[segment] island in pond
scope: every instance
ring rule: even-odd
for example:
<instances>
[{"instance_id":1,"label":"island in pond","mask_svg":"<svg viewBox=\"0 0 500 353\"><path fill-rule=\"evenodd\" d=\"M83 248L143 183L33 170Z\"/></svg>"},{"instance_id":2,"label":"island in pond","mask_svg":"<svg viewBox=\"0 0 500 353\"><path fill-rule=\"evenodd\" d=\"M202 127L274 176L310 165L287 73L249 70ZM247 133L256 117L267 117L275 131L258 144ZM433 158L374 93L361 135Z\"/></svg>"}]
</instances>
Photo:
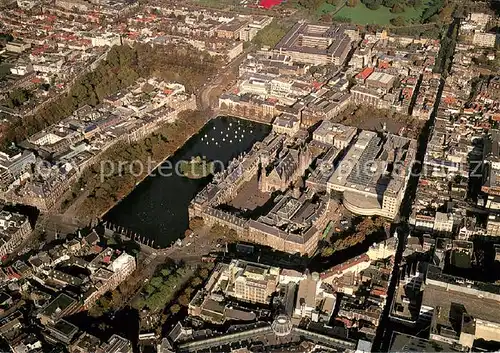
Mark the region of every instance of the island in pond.
<instances>
[{"instance_id":1,"label":"island in pond","mask_svg":"<svg viewBox=\"0 0 500 353\"><path fill-rule=\"evenodd\" d=\"M184 176L191 179L198 179L203 178L209 175L214 173L214 162L209 162L203 159L199 156L195 156L197 157L192 157L190 161L185 161L185 160L178 162L180 163L179 170L182 174Z\"/></svg>"}]
</instances>

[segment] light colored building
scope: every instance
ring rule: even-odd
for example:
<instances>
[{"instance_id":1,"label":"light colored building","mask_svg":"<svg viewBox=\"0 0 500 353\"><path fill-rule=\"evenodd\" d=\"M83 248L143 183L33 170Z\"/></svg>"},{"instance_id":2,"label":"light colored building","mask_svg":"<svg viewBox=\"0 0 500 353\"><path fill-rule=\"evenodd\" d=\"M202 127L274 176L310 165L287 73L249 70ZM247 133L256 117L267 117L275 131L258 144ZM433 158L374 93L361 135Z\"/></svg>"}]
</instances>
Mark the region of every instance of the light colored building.
<instances>
[{"instance_id":1,"label":"light colored building","mask_svg":"<svg viewBox=\"0 0 500 353\"><path fill-rule=\"evenodd\" d=\"M290 94L292 88L293 82L292 80L288 80L280 78L277 78L270 81L270 95L274 97L284 97Z\"/></svg>"},{"instance_id":2,"label":"light colored building","mask_svg":"<svg viewBox=\"0 0 500 353\"><path fill-rule=\"evenodd\" d=\"M0 211L0 258L1 258L13 252L28 237L32 230L28 217L20 214L4 211Z\"/></svg>"},{"instance_id":3,"label":"light colored building","mask_svg":"<svg viewBox=\"0 0 500 353\"><path fill-rule=\"evenodd\" d=\"M267 80L261 78L255 77L250 77L250 78L242 81L239 85L239 90L242 95L246 93L254 95L262 96L263 97L267 97L269 93L269 84Z\"/></svg>"},{"instance_id":4,"label":"light colored building","mask_svg":"<svg viewBox=\"0 0 500 353\"><path fill-rule=\"evenodd\" d=\"M121 254L106 267L100 265L106 263L106 259L112 255L112 249L106 249L93 260L89 264L89 269L94 272L91 276L95 286L87 292L84 297L84 308L87 309L93 305L97 299L103 295L108 291L113 290L129 276L136 268L136 262L134 257L126 253Z\"/></svg>"},{"instance_id":5,"label":"light colored building","mask_svg":"<svg viewBox=\"0 0 500 353\"><path fill-rule=\"evenodd\" d=\"M313 312L316 308L316 297L318 289L320 282L316 279L308 278L303 280L299 283L299 287L297 295L296 304L294 312L294 316L302 318L311 317Z\"/></svg>"},{"instance_id":6,"label":"light colored building","mask_svg":"<svg viewBox=\"0 0 500 353\"><path fill-rule=\"evenodd\" d=\"M378 90L364 87L360 85L355 85L357 86L352 87L350 93L351 91L352 103L360 105L369 105L381 109L385 108L389 108L392 102L389 102L384 99L385 94L382 90Z\"/></svg>"},{"instance_id":7,"label":"light colored building","mask_svg":"<svg viewBox=\"0 0 500 353\"><path fill-rule=\"evenodd\" d=\"M273 124L273 131L280 134L286 134L290 136L294 136L298 132L300 128L300 120L296 116L291 114L284 113L274 119Z\"/></svg>"},{"instance_id":8,"label":"light colored building","mask_svg":"<svg viewBox=\"0 0 500 353\"><path fill-rule=\"evenodd\" d=\"M280 272L279 268L267 266L255 263L249 263L237 260L233 260L229 267L230 284L228 288L228 294L240 300L255 303L266 304L270 302L271 296L276 290L278 284Z\"/></svg>"},{"instance_id":9,"label":"light colored building","mask_svg":"<svg viewBox=\"0 0 500 353\"><path fill-rule=\"evenodd\" d=\"M0 151L0 181L3 185L7 185L27 171L29 166L35 163L36 159L35 155L31 152L24 151L11 155Z\"/></svg>"},{"instance_id":10,"label":"light colored building","mask_svg":"<svg viewBox=\"0 0 500 353\"><path fill-rule=\"evenodd\" d=\"M500 236L500 215L491 213L493 214L488 215L486 230L486 234L490 236L494 236L495 237Z\"/></svg>"},{"instance_id":11,"label":"light colored building","mask_svg":"<svg viewBox=\"0 0 500 353\"><path fill-rule=\"evenodd\" d=\"M473 12L475 13L470 13L469 19L467 19L477 25L478 28L484 29L491 20L492 18L493 17L489 14L485 13Z\"/></svg>"},{"instance_id":12,"label":"light colored building","mask_svg":"<svg viewBox=\"0 0 500 353\"><path fill-rule=\"evenodd\" d=\"M473 44L477 46L490 48L494 48L496 44L497 40L497 36L495 33L491 33L475 32L473 38Z\"/></svg>"},{"instance_id":13,"label":"light colored building","mask_svg":"<svg viewBox=\"0 0 500 353\"><path fill-rule=\"evenodd\" d=\"M26 43L19 40L15 40L6 43L5 48L8 51L16 53L21 53L30 48L32 46L28 43Z\"/></svg>"},{"instance_id":14,"label":"light colored building","mask_svg":"<svg viewBox=\"0 0 500 353\"><path fill-rule=\"evenodd\" d=\"M439 234L451 234L453 230L454 222L454 216L452 213L436 212L434 226L434 231L438 233Z\"/></svg>"},{"instance_id":15,"label":"light colored building","mask_svg":"<svg viewBox=\"0 0 500 353\"><path fill-rule=\"evenodd\" d=\"M330 178L327 184L327 191L343 192L343 205L353 213L363 215L377 215L394 219L398 213L402 202L416 153L416 141L414 140L390 134L380 137L375 132L363 131L357 137L355 143L351 146L335 171Z\"/></svg>"},{"instance_id":16,"label":"light colored building","mask_svg":"<svg viewBox=\"0 0 500 353\"><path fill-rule=\"evenodd\" d=\"M93 36L91 39L92 46L95 47L108 46L110 47L116 45L121 45L121 40L120 35L108 33L103 35L97 36Z\"/></svg>"},{"instance_id":17,"label":"light colored building","mask_svg":"<svg viewBox=\"0 0 500 353\"><path fill-rule=\"evenodd\" d=\"M313 133L313 139L323 143L332 145L339 149L343 149L347 147L356 135L357 131L356 127L347 126L329 121L330 120L324 120L321 124Z\"/></svg>"}]
</instances>

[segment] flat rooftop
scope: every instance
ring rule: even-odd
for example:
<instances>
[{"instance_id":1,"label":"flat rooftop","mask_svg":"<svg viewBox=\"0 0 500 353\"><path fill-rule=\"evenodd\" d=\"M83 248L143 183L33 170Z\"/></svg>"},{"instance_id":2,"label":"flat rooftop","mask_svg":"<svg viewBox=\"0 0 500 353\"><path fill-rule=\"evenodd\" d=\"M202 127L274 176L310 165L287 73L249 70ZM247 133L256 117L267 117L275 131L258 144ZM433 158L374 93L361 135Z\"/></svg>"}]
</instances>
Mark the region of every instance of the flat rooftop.
<instances>
[{"instance_id":1,"label":"flat rooftop","mask_svg":"<svg viewBox=\"0 0 500 353\"><path fill-rule=\"evenodd\" d=\"M63 293L61 293L51 302L42 310L41 314L49 317L62 311L63 311L75 303L76 303L76 300Z\"/></svg>"},{"instance_id":2,"label":"flat rooftop","mask_svg":"<svg viewBox=\"0 0 500 353\"><path fill-rule=\"evenodd\" d=\"M426 284L423 296L422 305L435 308L440 308L436 318L436 324L441 325L452 326L452 320L454 320L454 315L459 315L461 320L461 313L458 312L458 307L463 312L475 318L497 323L500 323L500 304L498 301L461 292L450 290L446 290L446 288L430 284Z\"/></svg>"},{"instance_id":3,"label":"flat rooftop","mask_svg":"<svg viewBox=\"0 0 500 353\"><path fill-rule=\"evenodd\" d=\"M391 193L395 195L404 189L406 177L414 159L416 151L416 141L414 140L390 134L382 136L370 131L362 131L358 136L356 142L348 151L338 167L333 174L329 181L333 185L342 186L348 189L357 190L376 195L381 195L387 192Z\"/></svg>"},{"instance_id":4,"label":"flat rooftop","mask_svg":"<svg viewBox=\"0 0 500 353\"><path fill-rule=\"evenodd\" d=\"M329 26L314 25L303 22L297 22L278 43L275 47L276 50L284 50L302 52L307 53L340 56L351 43L351 39L345 33L345 26L339 26L335 25Z\"/></svg>"},{"instance_id":5,"label":"flat rooftop","mask_svg":"<svg viewBox=\"0 0 500 353\"><path fill-rule=\"evenodd\" d=\"M389 352L443 352L460 351L455 349L450 345L443 342L437 342L424 339L413 336L403 333L398 332L394 332L392 336Z\"/></svg>"}]
</instances>

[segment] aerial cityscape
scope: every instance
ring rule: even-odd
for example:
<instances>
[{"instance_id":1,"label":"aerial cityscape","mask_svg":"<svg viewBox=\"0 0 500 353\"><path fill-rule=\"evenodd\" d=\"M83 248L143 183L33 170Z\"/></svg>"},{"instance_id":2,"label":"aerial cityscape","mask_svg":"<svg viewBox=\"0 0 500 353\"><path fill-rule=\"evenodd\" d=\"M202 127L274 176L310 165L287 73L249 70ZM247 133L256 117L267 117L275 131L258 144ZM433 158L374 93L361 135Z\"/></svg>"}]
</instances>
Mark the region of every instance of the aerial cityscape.
<instances>
[{"instance_id":1,"label":"aerial cityscape","mask_svg":"<svg viewBox=\"0 0 500 353\"><path fill-rule=\"evenodd\" d=\"M500 350L500 2L494 0L37 0L0 0L0 351L16 353L163 353L492 352Z\"/></svg>"}]
</instances>

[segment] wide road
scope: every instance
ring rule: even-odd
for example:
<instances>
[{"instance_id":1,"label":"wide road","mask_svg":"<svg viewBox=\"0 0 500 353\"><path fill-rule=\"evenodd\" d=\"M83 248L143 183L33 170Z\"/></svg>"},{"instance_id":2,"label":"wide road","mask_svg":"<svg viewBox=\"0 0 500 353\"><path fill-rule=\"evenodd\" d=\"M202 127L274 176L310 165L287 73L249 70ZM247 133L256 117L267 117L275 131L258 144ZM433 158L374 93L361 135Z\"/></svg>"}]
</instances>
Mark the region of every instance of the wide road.
<instances>
[{"instance_id":1,"label":"wide road","mask_svg":"<svg viewBox=\"0 0 500 353\"><path fill-rule=\"evenodd\" d=\"M208 78L211 80L205 84L201 90L201 92L196 94L199 96L199 106L201 110L209 108L212 109L218 107L218 102L213 98L218 98L217 90L224 91L230 88L236 83L236 78L238 74L239 65L246 59L248 53L254 49L254 45L250 44L243 52L229 63L221 68L216 78Z\"/></svg>"}]
</instances>

